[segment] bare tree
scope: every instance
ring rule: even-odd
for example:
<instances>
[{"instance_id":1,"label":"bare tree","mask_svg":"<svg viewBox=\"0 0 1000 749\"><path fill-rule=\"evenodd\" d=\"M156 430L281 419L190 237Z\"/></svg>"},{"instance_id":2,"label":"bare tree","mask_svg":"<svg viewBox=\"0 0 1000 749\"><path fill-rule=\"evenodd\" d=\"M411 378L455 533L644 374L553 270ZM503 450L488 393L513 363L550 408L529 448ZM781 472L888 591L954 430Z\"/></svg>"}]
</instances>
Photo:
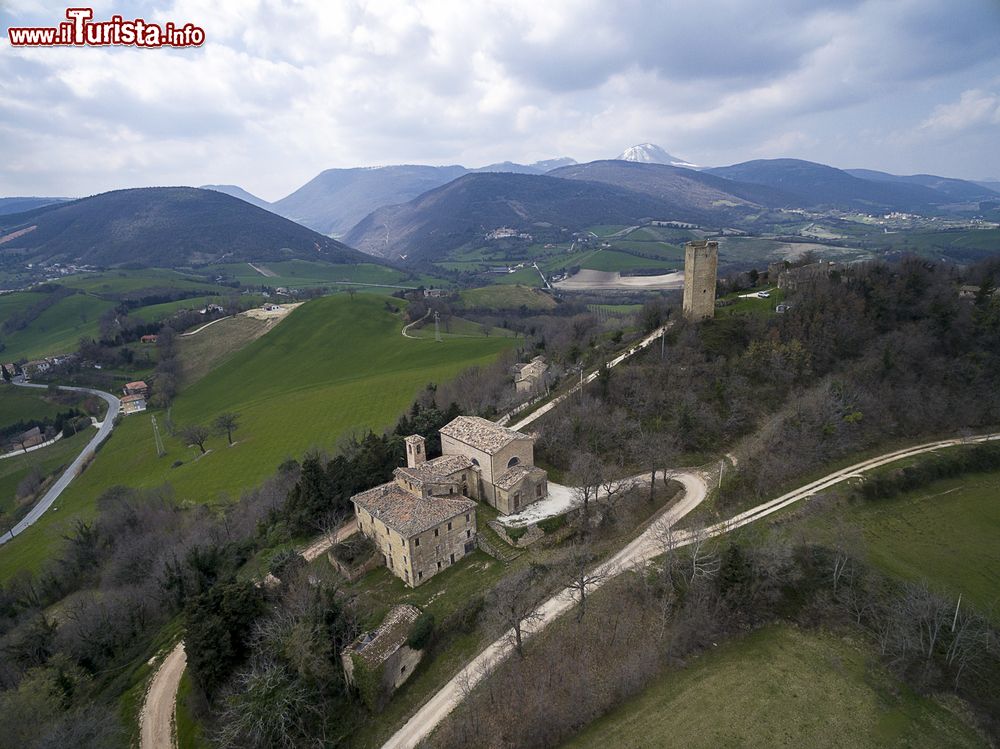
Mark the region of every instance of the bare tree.
<instances>
[{"instance_id":1,"label":"bare tree","mask_svg":"<svg viewBox=\"0 0 1000 749\"><path fill-rule=\"evenodd\" d=\"M597 556L593 553L589 543L582 543L575 546L570 552L566 570L567 574L566 585L574 594L578 601L577 618L578 622L582 620L586 612L588 590L601 585L610 575L609 570L603 565L596 565Z\"/></svg>"},{"instance_id":2,"label":"bare tree","mask_svg":"<svg viewBox=\"0 0 1000 749\"><path fill-rule=\"evenodd\" d=\"M573 492L576 500L582 504L585 518L589 517L590 502L597 499L602 484L604 480L604 471L600 459L593 454L581 453L573 460L570 470L570 480L574 486Z\"/></svg>"},{"instance_id":3,"label":"bare tree","mask_svg":"<svg viewBox=\"0 0 1000 749\"><path fill-rule=\"evenodd\" d=\"M239 427L239 414L231 412L223 412L216 417L213 422L213 426L218 433L227 435L228 444L232 447L233 443L232 433Z\"/></svg>"},{"instance_id":4,"label":"bare tree","mask_svg":"<svg viewBox=\"0 0 1000 749\"><path fill-rule=\"evenodd\" d=\"M181 429L180 435L185 444L190 445L196 445L200 450L201 454L206 454L205 444L210 435L209 429L202 425L190 425Z\"/></svg>"},{"instance_id":5,"label":"bare tree","mask_svg":"<svg viewBox=\"0 0 1000 749\"><path fill-rule=\"evenodd\" d=\"M488 604L491 612L503 629L509 630L514 640L515 649L520 656L524 657L523 644L523 636L525 625L542 620L539 604L539 596L533 588L541 576L541 571L536 568L528 568L514 573L502 579L490 593Z\"/></svg>"},{"instance_id":6,"label":"bare tree","mask_svg":"<svg viewBox=\"0 0 1000 749\"><path fill-rule=\"evenodd\" d=\"M688 547L688 562L686 572L686 582L688 586L693 585L697 580L714 578L721 566L721 561L711 541L711 534L703 527L697 527L690 531Z\"/></svg>"},{"instance_id":7,"label":"bare tree","mask_svg":"<svg viewBox=\"0 0 1000 749\"><path fill-rule=\"evenodd\" d=\"M831 563L831 579L834 597L837 595L839 586L845 576L850 577L853 573L856 561L863 552L864 544L860 531L857 526L844 520L843 516L838 516L834 523L831 547L832 554Z\"/></svg>"}]
</instances>

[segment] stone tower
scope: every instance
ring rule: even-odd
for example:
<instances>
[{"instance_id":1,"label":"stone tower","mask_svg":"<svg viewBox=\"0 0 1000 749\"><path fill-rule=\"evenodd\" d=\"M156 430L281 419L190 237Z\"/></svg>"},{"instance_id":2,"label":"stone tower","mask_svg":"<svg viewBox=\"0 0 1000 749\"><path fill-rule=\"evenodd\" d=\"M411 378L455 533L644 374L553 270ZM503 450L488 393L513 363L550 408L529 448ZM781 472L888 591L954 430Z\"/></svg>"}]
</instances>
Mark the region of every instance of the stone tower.
<instances>
[{"instance_id":1,"label":"stone tower","mask_svg":"<svg viewBox=\"0 0 1000 749\"><path fill-rule=\"evenodd\" d=\"M409 468L413 468L425 462L426 461L425 440L421 435L412 435L405 438L407 465Z\"/></svg>"},{"instance_id":2,"label":"stone tower","mask_svg":"<svg viewBox=\"0 0 1000 749\"><path fill-rule=\"evenodd\" d=\"M683 314L687 320L698 321L714 317L718 254L718 242L704 240L688 241L685 246L685 260L683 306Z\"/></svg>"}]
</instances>

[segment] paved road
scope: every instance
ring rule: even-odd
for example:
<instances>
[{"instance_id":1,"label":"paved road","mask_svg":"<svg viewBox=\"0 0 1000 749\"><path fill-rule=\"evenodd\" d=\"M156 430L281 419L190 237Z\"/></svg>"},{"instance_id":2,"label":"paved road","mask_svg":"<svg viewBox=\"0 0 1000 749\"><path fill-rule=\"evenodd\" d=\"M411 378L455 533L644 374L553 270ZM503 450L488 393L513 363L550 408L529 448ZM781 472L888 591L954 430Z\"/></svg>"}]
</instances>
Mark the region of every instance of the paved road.
<instances>
[{"instance_id":1,"label":"paved road","mask_svg":"<svg viewBox=\"0 0 1000 749\"><path fill-rule=\"evenodd\" d=\"M384 744L382 749L410 749L424 740L464 697L467 692L513 651L512 633L508 633L485 649L429 700ZM916 455L954 446L1000 440L1000 433L975 437L937 441L902 449L863 461L835 472L701 531L699 535L712 537L724 534L779 511L798 501L814 496L836 484L859 476L861 472ZM682 500L660 516L646 531L597 569L608 574L602 583L621 572L647 562L664 552L666 532L704 499L707 490L702 474L680 473L673 477L684 485L685 493ZM529 628L529 635L537 632L575 604L574 592L566 588L548 600L542 607L542 619ZM670 533L671 545L676 548L691 544L697 539L693 531L683 530Z\"/></svg>"},{"instance_id":2,"label":"paved road","mask_svg":"<svg viewBox=\"0 0 1000 749\"><path fill-rule=\"evenodd\" d=\"M0 545L4 544L32 525L49 509L75 477L83 463L94 455L99 444L109 436L114 426L114 419L119 414L120 402L116 396L102 391L82 387L60 386L60 389L88 393L98 396L108 403L108 411L96 434L62 475L28 513L7 533L0 537ZM48 385L14 382L17 386L46 389Z\"/></svg>"}]
</instances>

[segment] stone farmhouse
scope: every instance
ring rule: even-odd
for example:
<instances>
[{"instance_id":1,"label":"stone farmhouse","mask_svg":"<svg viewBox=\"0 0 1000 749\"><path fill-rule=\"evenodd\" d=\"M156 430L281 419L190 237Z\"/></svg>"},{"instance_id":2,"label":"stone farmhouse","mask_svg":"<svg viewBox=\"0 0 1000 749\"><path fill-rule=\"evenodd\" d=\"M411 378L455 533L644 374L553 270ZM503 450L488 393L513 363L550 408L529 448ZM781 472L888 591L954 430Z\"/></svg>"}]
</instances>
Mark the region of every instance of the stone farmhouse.
<instances>
[{"instance_id":1,"label":"stone farmhouse","mask_svg":"<svg viewBox=\"0 0 1000 749\"><path fill-rule=\"evenodd\" d=\"M340 654L347 685L357 686L357 668L369 669L378 675L380 692L390 694L409 678L422 658L422 652L411 648L406 645L411 628L420 614L420 610L410 604L403 604L394 607L375 631L363 633Z\"/></svg>"},{"instance_id":2,"label":"stone farmhouse","mask_svg":"<svg viewBox=\"0 0 1000 749\"><path fill-rule=\"evenodd\" d=\"M359 530L374 542L389 569L411 587L416 587L475 550L477 545L476 516L477 501L485 502L504 514L515 512L547 495L547 474L533 465L533 438L478 417L458 417L440 430L443 456L428 461L423 436L413 435L405 438L407 466L395 469L393 481L352 496Z\"/></svg>"},{"instance_id":3,"label":"stone farmhouse","mask_svg":"<svg viewBox=\"0 0 1000 749\"><path fill-rule=\"evenodd\" d=\"M527 363L518 363L512 366L512 373L514 377L516 392L520 394L536 394L544 389L544 380L548 367L544 356L537 356Z\"/></svg>"}]
</instances>

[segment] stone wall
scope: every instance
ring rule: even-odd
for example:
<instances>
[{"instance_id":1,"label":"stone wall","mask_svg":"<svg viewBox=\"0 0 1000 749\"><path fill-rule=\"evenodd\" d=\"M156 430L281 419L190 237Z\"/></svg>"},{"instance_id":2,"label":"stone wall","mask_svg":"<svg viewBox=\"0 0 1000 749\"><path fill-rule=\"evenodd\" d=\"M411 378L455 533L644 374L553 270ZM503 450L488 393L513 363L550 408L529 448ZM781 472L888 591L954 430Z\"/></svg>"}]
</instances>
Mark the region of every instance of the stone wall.
<instances>
[{"instance_id":1,"label":"stone wall","mask_svg":"<svg viewBox=\"0 0 1000 749\"><path fill-rule=\"evenodd\" d=\"M439 572L458 562L476 548L476 512L473 508L469 513L462 514L432 530L425 531L411 538L407 548L409 563L407 571L410 576L408 581L414 588L425 582ZM467 544L471 550L466 551Z\"/></svg>"}]
</instances>

